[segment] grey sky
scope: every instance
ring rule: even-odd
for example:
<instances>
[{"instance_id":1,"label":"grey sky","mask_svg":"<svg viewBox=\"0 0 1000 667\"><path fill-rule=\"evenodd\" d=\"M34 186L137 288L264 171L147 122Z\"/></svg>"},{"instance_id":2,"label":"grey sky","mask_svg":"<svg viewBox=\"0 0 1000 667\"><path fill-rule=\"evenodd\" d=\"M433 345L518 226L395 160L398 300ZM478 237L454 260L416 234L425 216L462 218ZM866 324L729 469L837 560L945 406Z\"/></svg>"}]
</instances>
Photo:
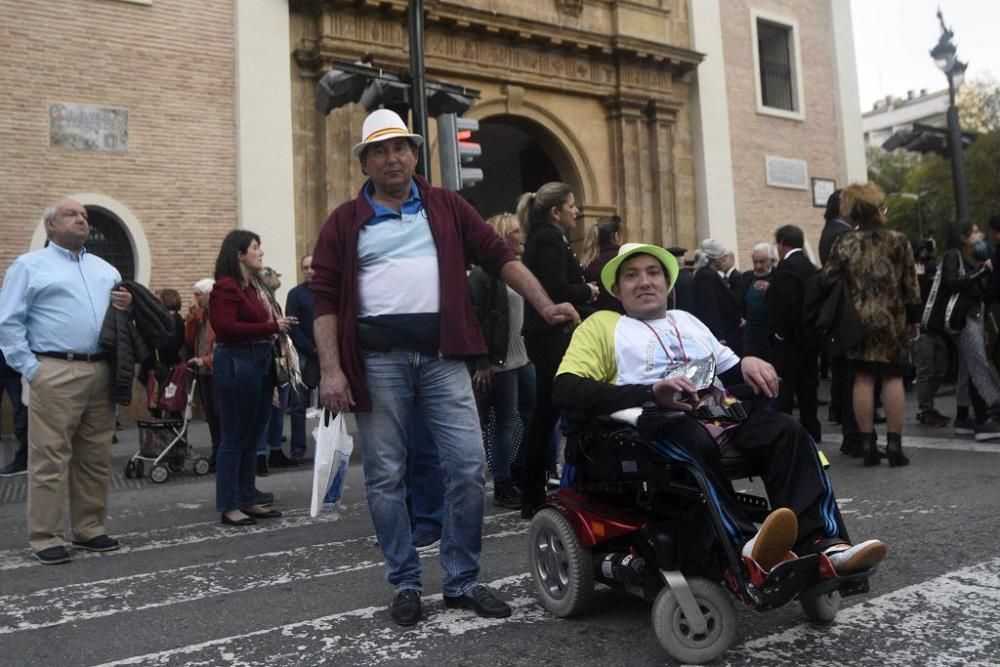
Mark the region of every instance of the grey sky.
<instances>
[{"instance_id":1,"label":"grey sky","mask_svg":"<svg viewBox=\"0 0 1000 667\"><path fill-rule=\"evenodd\" d=\"M935 14L940 4L946 24L955 32L953 40L957 45L959 59L970 64L966 74L966 81L989 75L1000 81L1000 47L996 33L1000 25L1000 0L851 0L861 108L863 112L869 110L875 100L887 95L904 96L908 89L936 91L948 86L945 77L935 66L928 53L937 42L941 30Z\"/></svg>"}]
</instances>

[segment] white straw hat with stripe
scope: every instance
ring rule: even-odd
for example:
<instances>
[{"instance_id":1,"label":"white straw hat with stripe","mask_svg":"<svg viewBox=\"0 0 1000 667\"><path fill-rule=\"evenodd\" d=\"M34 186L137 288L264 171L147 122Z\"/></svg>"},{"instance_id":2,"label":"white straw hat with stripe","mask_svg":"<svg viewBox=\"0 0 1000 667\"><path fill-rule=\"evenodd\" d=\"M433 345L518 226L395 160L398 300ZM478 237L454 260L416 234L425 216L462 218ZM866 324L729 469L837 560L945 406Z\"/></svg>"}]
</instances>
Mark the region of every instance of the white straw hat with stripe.
<instances>
[{"instance_id":1,"label":"white straw hat with stripe","mask_svg":"<svg viewBox=\"0 0 1000 667\"><path fill-rule=\"evenodd\" d=\"M368 145L391 139L402 137L410 139L418 146L422 146L423 138L419 135L410 133L407 127L398 114L388 109L377 109L367 116L363 124L362 131L362 141L353 147L352 152L355 156L360 156L362 152Z\"/></svg>"}]
</instances>

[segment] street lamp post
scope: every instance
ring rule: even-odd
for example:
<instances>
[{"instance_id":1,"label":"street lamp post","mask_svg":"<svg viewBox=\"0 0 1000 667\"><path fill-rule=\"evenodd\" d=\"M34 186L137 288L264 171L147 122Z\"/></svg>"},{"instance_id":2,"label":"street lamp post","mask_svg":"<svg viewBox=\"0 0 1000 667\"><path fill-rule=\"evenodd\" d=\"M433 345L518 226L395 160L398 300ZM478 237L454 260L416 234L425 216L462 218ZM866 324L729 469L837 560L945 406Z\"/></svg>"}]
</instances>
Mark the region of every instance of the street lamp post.
<instances>
[{"instance_id":1,"label":"street lamp post","mask_svg":"<svg viewBox=\"0 0 1000 667\"><path fill-rule=\"evenodd\" d=\"M945 26L940 8L936 13L941 25L941 35L938 43L930 52L935 64L947 77L949 89L949 106L947 112L947 123L949 151L951 156L953 183L957 221L966 223L969 219L969 208L964 166L961 131L959 121L958 109L956 105L956 93L963 80L967 64L962 62L957 58L956 47L952 42L953 31Z\"/></svg>"},{"instance_id":2,"label":"street lamp post","mask_svg":"<svg viewBox=\"0 0 1000 667\"><path fill-rule=\"evenodd\" d=\"M915 201L916 205L918 238L918 242L924 240L924 228L921 204L921 198L925 193L893 192L887 196L894 196Z\"/></svg>"}]
</instances>

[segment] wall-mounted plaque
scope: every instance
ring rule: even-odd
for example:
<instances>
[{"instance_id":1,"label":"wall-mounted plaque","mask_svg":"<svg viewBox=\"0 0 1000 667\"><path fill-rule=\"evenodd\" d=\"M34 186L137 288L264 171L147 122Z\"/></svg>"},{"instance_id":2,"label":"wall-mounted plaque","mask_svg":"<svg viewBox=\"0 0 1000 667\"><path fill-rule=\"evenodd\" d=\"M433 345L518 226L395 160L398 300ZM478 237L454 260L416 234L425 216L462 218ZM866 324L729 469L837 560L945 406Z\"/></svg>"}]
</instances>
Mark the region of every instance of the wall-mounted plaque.
<instances>
[{"instance_id":1,"label":"wall-mounted plaque","mask_svg":"<svg viewBox=\"0 0 1000 667\"><path fill-rule=\"evenodd\" d=\"M69 149L126 152L128 148L128 113L127 109L108 108L68 103L50 103L49 108L50 132L50 146Z\"/></svg>"},{"instance_id":2,"label":"wall-mounted plaque","mask_svg":"<svg viewBox=\"0 0 1000 667\"><path fill-rule=\"evenodd\" d=\"M772 156L765 156L766 182L767 186L805 190L809 190L809 183L807 166L806 161Z\"/></svg>"},{"instance_id":3,"label":"wall-mounted plaque","mask_svg":"<svg viewBox=\"0 0 1000 667\"><path fill-rule=\"evenodd\" d=\"M811 178L812 190L813 206L817 208L825 208L827 201L836 189L836 185L835 180L822 178Z\"/></svg>"}]
</instances>

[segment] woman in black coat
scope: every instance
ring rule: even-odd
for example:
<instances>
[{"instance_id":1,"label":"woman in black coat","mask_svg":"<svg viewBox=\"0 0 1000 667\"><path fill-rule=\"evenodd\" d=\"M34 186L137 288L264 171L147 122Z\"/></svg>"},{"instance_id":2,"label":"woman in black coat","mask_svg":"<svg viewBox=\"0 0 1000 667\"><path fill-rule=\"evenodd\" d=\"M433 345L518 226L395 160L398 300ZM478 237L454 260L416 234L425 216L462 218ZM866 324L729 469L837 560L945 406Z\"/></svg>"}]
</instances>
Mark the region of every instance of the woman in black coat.
<instances>
[{"instance_id":1,"label":"woman in black coat","mask_svg":"<svg viewBox=\"0 0 1000 667\"><path fill-rule=\"evenodd\" d=\"M553 301L572 303L583 318L593 310L587 306L599 296L596 284L586 282L583 270L569 244L567 233L574 228L579 213L573 193L566 184L551 182L540 187L536 193L523 193L518 202L517 215L527 235L523 264L534 274ZM536 370L536 406L528 442L525 477L522 481L522 515L529 518L545 497L546 461L553 430L559 418L559 409L552 405L551 395L554 378L572 333L560 326L550 326L533 308L526 308L523 329L528 356Z\"/></svg>"}]
</instances>

